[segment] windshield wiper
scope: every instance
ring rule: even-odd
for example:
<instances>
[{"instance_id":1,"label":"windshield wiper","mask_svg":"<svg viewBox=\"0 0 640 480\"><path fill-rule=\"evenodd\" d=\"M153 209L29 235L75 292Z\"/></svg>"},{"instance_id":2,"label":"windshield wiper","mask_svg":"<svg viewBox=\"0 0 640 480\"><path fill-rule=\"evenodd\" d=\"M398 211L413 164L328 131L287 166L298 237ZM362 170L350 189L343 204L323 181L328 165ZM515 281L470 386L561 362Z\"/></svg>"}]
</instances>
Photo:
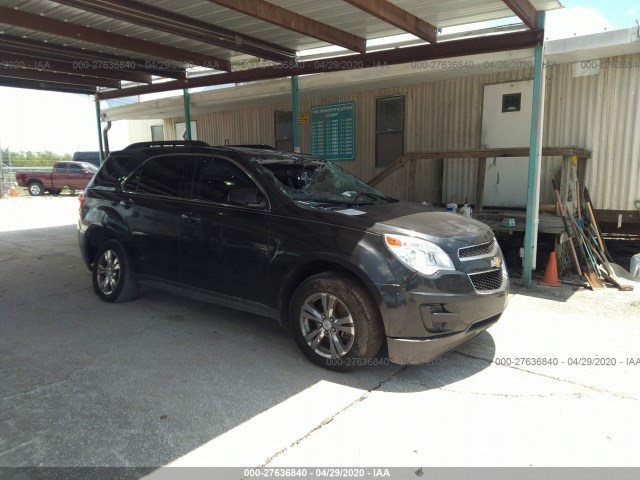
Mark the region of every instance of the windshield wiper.
<instances>
[{"instance_id":1,"label":"windshield wiper","mask_svg":"<svg viewBox=\"0 0 640 480\"><path fill-rule=\"evenodd\" d=\"M344 200L320 199L300 199L296 201L303 203L315 203L337 205L355 206L364 205L374 205L370 202L359 202Z\"/></svg>"},{"instance_id":2,"label":"windshield wiper","mask_svg":"<svg viewBox=\"0 0 640 480\"><path fill-rule=\"evenodd\" d=\"M371 198L377 200L382 200L390 203L394 203L398 201L397 200L393 198L389 197L385 195L381 195L368 192L360 191L362 192L358 192L354 200L354 204L364 204L360 202L357 202L358 198L362 196Z\"/></svg>"}]
</instances>

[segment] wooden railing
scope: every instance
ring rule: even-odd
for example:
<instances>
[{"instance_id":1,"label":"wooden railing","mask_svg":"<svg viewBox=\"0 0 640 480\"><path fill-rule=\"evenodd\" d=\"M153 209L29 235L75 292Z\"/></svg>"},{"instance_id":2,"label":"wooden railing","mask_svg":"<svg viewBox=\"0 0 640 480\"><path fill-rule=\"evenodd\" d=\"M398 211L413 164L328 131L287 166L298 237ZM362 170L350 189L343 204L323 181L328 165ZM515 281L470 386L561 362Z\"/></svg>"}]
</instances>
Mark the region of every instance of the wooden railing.
<instances>
[{"instance_id":1,"label":"wooden railing","mask_svg":"<svg viewBox=\"0 0 640 480\"><path fill-rule=\"evenodd\" d=\"M393 161L390 165L370 179L367 183L371 186L375 186L397 171L416 161L427 160L462 159L478 158L476 180L476 195L474 207L476 211L481 211L483 206L485 175L487 158L505 158L528 157L530 150L527 146L517 148L494 148L467 150L435 151L427 152L412 152L404 154ZM544 147L542 151L542 157L563 157L567 159L574 156L582 160L591 159L591 152L583 148L575 147ZM582 184L584 179L584 161L579 161L578 176ZM417 177L414 182L420 181Z\"/></svg>"}]
</instances>

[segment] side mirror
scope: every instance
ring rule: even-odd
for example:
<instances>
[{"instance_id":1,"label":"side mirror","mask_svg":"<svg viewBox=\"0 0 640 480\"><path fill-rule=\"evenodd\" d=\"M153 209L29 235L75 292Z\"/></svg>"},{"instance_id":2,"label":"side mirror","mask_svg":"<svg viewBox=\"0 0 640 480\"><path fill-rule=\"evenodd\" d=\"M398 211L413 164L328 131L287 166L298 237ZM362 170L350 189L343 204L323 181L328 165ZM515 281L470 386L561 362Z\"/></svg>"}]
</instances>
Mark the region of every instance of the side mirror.
<instances>
[{"instance_id":1,"label":"side mirror","mask_svg":"<svg viewBox=\"0 0 640 480\"><path fill-rule=\"evenodd\" d=\"M257 208L264 208L267 206L267 202L265 198L258 194L258 189L255 187L240 187L229 191L228 196L228 204Z\"/></svg>"}]
</instances>

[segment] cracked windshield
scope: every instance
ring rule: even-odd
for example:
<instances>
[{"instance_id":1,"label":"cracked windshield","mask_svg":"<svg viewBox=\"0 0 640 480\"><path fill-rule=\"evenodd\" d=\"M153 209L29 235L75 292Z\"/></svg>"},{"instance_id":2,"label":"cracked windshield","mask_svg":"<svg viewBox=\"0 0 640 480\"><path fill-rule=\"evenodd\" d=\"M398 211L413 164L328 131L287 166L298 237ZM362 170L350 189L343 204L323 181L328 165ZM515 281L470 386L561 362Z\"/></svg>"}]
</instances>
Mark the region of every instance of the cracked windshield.
<instances>
[{"instance_id":1,"label":"cracked windshield","mask_svg":"<svg viewBox=\"0 0 640 480\"><path fill-rule=\"evenodd\" d=\"M368 185L350 173L331 162L304 155L288 155L284 156L266 155L254 155L253 159L267 175L271 177L280 190L299 206L309 208L332 208L344 206L357 206L396 202L397 200L387 196Z\"/></svg>"}]
</instances>

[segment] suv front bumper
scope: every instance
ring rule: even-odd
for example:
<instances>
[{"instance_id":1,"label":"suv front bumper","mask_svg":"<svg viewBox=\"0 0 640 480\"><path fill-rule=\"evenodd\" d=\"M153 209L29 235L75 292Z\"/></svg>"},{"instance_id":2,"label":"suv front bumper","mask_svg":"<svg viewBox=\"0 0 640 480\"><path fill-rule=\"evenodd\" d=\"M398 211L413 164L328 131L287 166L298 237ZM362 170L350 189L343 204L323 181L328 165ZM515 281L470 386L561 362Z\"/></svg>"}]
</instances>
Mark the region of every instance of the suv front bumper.
<instances>
[{"instance_id":1,"label":"suv front bumper","mask_svg":"<svg viewBox=\"0 0 640 480\"><path fill-rule=\"evenodd\" d=\"M484 321L480 321L470 327L467 331L441 337L423 339L401 338L387 338L388 356L390 362L401 365L411 365L427 363L453 350L474 338L492 325L497 322L501 315L500 314Z\"/></svg>"},{"instance_id":2,"label":"suv front bumper","mask_svg":"<svg viewBox=\"0 0 640 480\"><path fill-rule=\"evenodd\" d=\"M386 331L389 361L403 365L426 363L466 343L498 321L506 307L508 299L508 277L505 269L501 269L502 279L499 288L485 292L476 291L468 275L462 272L450 272L435 278L427 278L420 275L415 276L403 285L376 285L382 296L381 312Z\"/></svg>"}]
</instances>

